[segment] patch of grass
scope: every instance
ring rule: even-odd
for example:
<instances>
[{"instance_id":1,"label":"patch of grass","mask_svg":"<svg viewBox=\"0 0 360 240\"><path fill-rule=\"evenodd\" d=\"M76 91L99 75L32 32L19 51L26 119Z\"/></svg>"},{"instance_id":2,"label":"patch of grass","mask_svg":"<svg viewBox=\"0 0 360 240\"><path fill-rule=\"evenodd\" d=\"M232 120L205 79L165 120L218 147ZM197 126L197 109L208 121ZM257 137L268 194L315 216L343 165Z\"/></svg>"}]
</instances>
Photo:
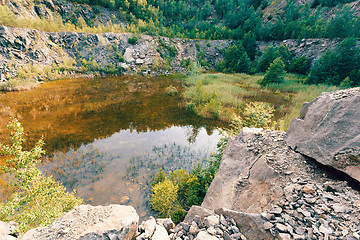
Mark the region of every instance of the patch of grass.
<instances>
[{"instance_id":1,"label":"patch of grass","mask_svg":"<svg viewBox=\"0 0 360 240\"><path fill-rule=\"evenodd\" d=\"M306 86L300 89L299 89L297 93L292 97L291 102L291 107L288 113L284 116L285 129L289 129L288 128L290 124L293 119L299 117L301 108L304 102L310 102L312 101L316 98L323 92L329 92L337 90L339 90L339 88L334 86L318 85L303 85Z\"/></svg>"},{"instance_id":2,"label":"patch of grass","mask_svg":"<svg viewBox=\"0 0 360 240\"><path fill-rule=\"evenodd\" d=\"M2 85L2 90L9 91L17 91L28 90L37 87L39 83L36 80L27 78L28 79L15 78L13 78L6 82L6 83L3 87Z\"/></svg>"},{"instance_id":3,"label":"patch of grass","mask_svg":"<svg viewBox=\"0 0 360 240\"><path fill-rule=\"evenodd\" d=\"M308 85L304 84L305 76L294 74L286 74L284 83L270 84L266 87L262 87L257 83L264 75L230 74L216 73L214 74L203 74L191 75L186 78L185 82L190 85L196 85L200 80L203 86L203 91L207 93L215 93L221 105L219 119L226 121L231 121L233 114L242 115L246 104L250 102L263 102L275 106L275 112L276 120L283 119L285 130L288 128L293 118L298 117L300 113L301 107L304 102L312 101L323 92L336 90L339 88L322 85ZM186 100L194 102L199 97L193 87L189 87L183 95Z\"/></svg>"},{"instance_id":4,"label":"patch of grass","mask_svg":"<svg viewBox=\"0 0 360 240\"><path fill-rule=\"evenodd\" d=\"M177 88L172 85L171 85L165 89L166 93L171 96L174 96L178 94L179 93L177 89Z\"/></svg>"}]
</instances>

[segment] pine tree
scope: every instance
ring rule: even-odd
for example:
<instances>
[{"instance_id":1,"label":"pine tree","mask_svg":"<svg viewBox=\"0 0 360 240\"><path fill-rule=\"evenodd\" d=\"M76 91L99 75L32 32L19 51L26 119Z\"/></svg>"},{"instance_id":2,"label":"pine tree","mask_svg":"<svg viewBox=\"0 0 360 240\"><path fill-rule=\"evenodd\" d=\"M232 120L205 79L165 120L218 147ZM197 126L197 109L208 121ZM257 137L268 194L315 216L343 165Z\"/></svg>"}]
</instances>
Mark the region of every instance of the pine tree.
<instances>
[{"instance_id":1,"label":"pine tree","mask_svg":"<svg viewBox=\"0 0 360 240\"><path fill-rule=\"evenodd\" d=\"M225 58L225 65L228 70L228 71L232 72L245 73L249 72L250 68L250 60L244 49L244 47L240 44L236 44L231 46L226 50L224 58Z\"/></svg>"},{"instance_id":2,"label":"pine tree","mask_svg":"<svg viewBox=\"0 0 360 240\"><path fill-rule=\"evenodd\" d=\"M285 74L285 65L280 56L272 62L265 75L264 78L259 81L259 84L263 86L270 85L268 84L275 83L280 83L284 81L283 75Z\"/></svg>"}]
</instances>

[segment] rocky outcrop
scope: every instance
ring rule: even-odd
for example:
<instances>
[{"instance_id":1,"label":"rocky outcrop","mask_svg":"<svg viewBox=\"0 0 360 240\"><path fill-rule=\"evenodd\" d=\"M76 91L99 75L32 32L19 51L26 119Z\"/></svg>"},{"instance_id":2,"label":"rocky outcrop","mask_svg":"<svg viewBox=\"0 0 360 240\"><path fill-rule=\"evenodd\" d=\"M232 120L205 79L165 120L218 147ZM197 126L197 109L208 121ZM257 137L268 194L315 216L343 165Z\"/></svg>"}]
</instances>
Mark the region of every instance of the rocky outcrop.
<instances>
[{"instance_id":1,"label":"rocky outcrop","mask_svg":"<svg viewBox=\"0 0 360 240\"><path fill-rule=\"evenodd\" d=\"M352 239L358 237L360 233L359 215L360 209L360 196L359 192L351 188L347 183L340 180L337 175L332 174L323 169L304 156L288 148L285 140L287 135L283 132L244 128L238 137L230 140L224 154L220 168L207 193L202 206L225 216L229 217L235 221L241 233L248 239Z\"/></svg>"},{"instance_id":2,"label":"rocky outcrop","mask_svg":"<svg viewBox=\"0 0 360 240\"><path fill-rule=\"evenodd\" d=\"M236 222L232 217L226 216L221 213L216 213L207 209L201 207L193 206L189 211L184 221L176 226L173 231L172 236L171 234L172 239L205 239L209 240L224 239L241 239L243 240L248 239L238 227Z\"/></svg>"},{"instance_id":3,"label":"rocky outcrop","mask_svg":"<svg viewBox=\"0 0 360 240\"><path fill-rule=\"evenodd\" d=\"M290 125L288 132L287 142L290 147L298 152L314 159L323 164L344 172L353 178L360 182L360 113L359 109L360 103L360 88L353 88L355 89L342 90L329 93L323 93L311 103L304 103L301 112L300 118L294 119Z\"/></svg>"},{"instance_id":4,"label":"rocky outcrop","mask_svg":"<svg viewBox=\"0 0 360 240\"><path fill-rule=\"evenodd\" d=\"M257 42L259 51L263 52L268 45L278 46L281 45L285 45L289 50L289 51L295 55L295 57L300 57L304 56L309 59L314 63L314 60L316 60L329 49L333 49L344 39L336 38L332 39L318 38L314 38L312 39L289 39L281 41L261 41ZM358 47L360 43L358 40Z\"/></svg>"},{"instance_id":5,"label":"rocky outcrop","mask_svg":"<svg viewBox=\"0 0 360 240\"><path fill-rule=\"evenodd\" d=\"M279 174L286 176L285 172L294 172L291 165L285 166L287 158L297 159L301 156L289 150L283 141L283 134L279 133L271 133L265 134L259 129L243 128L238 137L228 143L220 168L208 191L204 200L202 206L209 209L215 210L219 208L226 208L231 210L249 213L259 213L269 208L276 202L280 200L283 194L283 180L279 178ZM278 160L272 165L273 159ZM276 170L275 164L279 166Z\"/></svg>"},{"instance_id":6,"label":"rocky outcrop","mask_svg":"<svg viewBox=\"0 0 360 240\"><path fill-rule=\"evenodd\" d=\"M20 239L25 240L48 240L55 239L59 240L64 239L84 240L105 239L131 239L136 235L139 218L134 208L130 206L115 205L101 206L79 205L81 206L76 207L71 211L56 219L51 225L30 230Z\"/></svg>"},{"instance_id":7,"label":"rocky outcrop","mask_svg":"<svg viewBox=\"0 0 360 240\"><path fill-rule=\"evenodd\" d=\"M97 34L70 32L45 32L34 30L8 27L0 25L0 79L5 80L17 76L18 69L27 65L34 66L44 69L46 66L58 69L67 70L67 74L73 74L73 71L80 72L92 72L119 73L123 72L149 74L163 74L171 71L180 72L186 71L186 68L180 67L181 60L189 58L197 62L200 52L202 56L202 60L208 62L209 66L214 66L223 59L223 54L221 50L227 47L232 41L218 40L211 41L203 40L173 39L143 35L136 35L137 39L135 43L129 43L129 38L135 35L128 33L111 33Z\"/></svg>"}]
</instances>

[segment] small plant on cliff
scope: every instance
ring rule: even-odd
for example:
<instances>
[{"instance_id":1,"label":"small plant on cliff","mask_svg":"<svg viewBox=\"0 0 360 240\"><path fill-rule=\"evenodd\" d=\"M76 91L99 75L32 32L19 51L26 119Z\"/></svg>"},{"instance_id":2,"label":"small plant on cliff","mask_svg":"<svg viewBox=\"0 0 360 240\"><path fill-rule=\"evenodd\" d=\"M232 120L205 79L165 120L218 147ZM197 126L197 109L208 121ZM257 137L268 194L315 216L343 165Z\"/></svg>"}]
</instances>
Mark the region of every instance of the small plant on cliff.
<instances>
[{"instance_id":1,"label":"small plant on cliff","mask_svg":"<svg viewBox=\"0 0 360 240\"><path fill-rule=\"evenodd\" d=\"M72 193L67 193L64 187L57 182L50 176L46 177L41 172L36 166L39 162L44 152L42 148L44 144L43 140L39 140L33 149L29 151L24 151L22 145L25 140L24 135L24 130L21 124L15 119L8 126L12 132L10 139L12 145L6 145L0 144L0 150L1 156L8 160L3 168L4 172L10 174L10 180L9 185L15 191L6 202L0 204L0 221L14 221L19 223L18 231L25 232L29 229L50 224L53 220L71 209L75 206L81 204L82 200L78 198Z\"/></svg>"},{"instance_id":2,"label":"small plant on cliff","mask_svg":"<svg viewBox=\"0 0 360 240\"><path fill-rule=\"evenodd\" d=\"M133 35L128 38L128 43L131 44L136 44L137 43L139 39L137 35Z\"/></svg>"}]
</instances>

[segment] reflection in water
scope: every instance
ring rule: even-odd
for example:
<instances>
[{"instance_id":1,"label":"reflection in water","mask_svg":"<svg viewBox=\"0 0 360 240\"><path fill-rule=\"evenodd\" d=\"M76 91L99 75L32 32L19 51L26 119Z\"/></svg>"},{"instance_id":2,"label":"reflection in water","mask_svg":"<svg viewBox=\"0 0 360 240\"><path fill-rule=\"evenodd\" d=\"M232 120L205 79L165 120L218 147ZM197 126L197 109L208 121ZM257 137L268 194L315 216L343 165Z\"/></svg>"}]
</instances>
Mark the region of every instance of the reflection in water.
<instances>
[{"instance_id":1,"label":"reflection in water","mask_svg":"<svg viewBox=\"0 0 360 240\"><path fill-rule=\"evenodd\" d=\"M180 96L167 96L165 88L172 84L181 92L183 88L181 81L173 77L148 78L137 76L121 76L123 77L62 80L44 83L39 88L24 92L0 93L0 142L6 142L9 133L5 128L10 116L16 116L22 123L27 133L28 144L32 146L43 135L47 155L41 168L48 174L52 174L69 189L76 189L78 195L90 204L104 204L117 203L133 205L142 217L149 213L147 201L151 176L161 166L169 170L189 167L193 164L200 163L214 150L219 137L218 132L214 129L225 126L218 121L201 119L187 114L180 106L181 101Z\"/></svg>"},{"instance_id":2,"label":"reflection in water","mask_svg":"<svg viewBox=\"0 0 360 240\"><path fill-rule=\"evenodd\" d=\"M171 84L181 92L182 88L182 82L170 77L147 78L138 76L121 76L123 77L61 80L54 82L46 82L39 88L24 92L13 92L0 94L0 117L0 142L7 141L8 132L5 127L10 116L17 116L28 133L28 143L33 145L39 138L44 137L46 151L50 154L56 150L66 151L71 147L76 149L82 145L90 143L96 139L109 137L115 132L128 129L139 132L162 130L172 126L184 126L191 125L195 127L206 127L208 132L223 124L213 120L206 120L189 115L180 107L180 96L171 97L166 94L165 88Z\"/></svg>"},{"instance_id":3,"label":"reflection in water","mask_svg":"<svg viewBox=\"0 0 360 240\"><path fill-rule=\"evenodd\" d=\"M208 155L205 153L207 152L195 151L190 148L191 147L178 145L175 143L170 144L165 144L162 146L154 146L150 152L145 152L142 154L134 154L131 158L129 164L127 164L125 178L129 180L140 181L151 181L151 176L157 173L160 168L164 169L166 173L167 172L175 170L181 168L189 170L196 165L204 163Z\"/></svg>"},{"instance_id":4,"label":"reflection in water","mask_svg":"<svg viewBox=\"0 0 360 240\"><path fill-rule=\"evenodd\" d=\"M79 186L92 184L100 179L100 177L104 170L104 168L111 160L111 156L107 154L103 153L96 149L90 146L85 147L81 146L79 149L75 150L71 148L68 152L64 152L56 151L52 157L48 156L46 158L45 165L41 166L41 170L47 175L52 175L55 180L59 181L70 191L76 190Z\"/></svg>"},{"instance_id":5,"label":"reflection in water","mask_svg":"<svg viewBox=\"0 0 360 240\"><path fill-rule=\"evenodd\" d=\"M135 207L140 215L144 216L150 213L147 201L149 194L151 180L154 174L162 167L166 170L173 170L181 168L188 169L197 164L203 164L209 153L215 150L216 144L219 138L219 134L216 130L209 136L204 128L199 128L197 137L193 143L189 143L187 133L191 126L179 127L174 126L163 130L142 132L138 133L130 130L123 130L114 134L110 137L96 140L87 146L97 149L104 153L111 156L111 160L106 165L100 179L94 183L88 184L77 185L77 189L78 195L85 199L88 203L97 204L105 204L112 203L129 204Z\"/></svg>"}]
</instances>

